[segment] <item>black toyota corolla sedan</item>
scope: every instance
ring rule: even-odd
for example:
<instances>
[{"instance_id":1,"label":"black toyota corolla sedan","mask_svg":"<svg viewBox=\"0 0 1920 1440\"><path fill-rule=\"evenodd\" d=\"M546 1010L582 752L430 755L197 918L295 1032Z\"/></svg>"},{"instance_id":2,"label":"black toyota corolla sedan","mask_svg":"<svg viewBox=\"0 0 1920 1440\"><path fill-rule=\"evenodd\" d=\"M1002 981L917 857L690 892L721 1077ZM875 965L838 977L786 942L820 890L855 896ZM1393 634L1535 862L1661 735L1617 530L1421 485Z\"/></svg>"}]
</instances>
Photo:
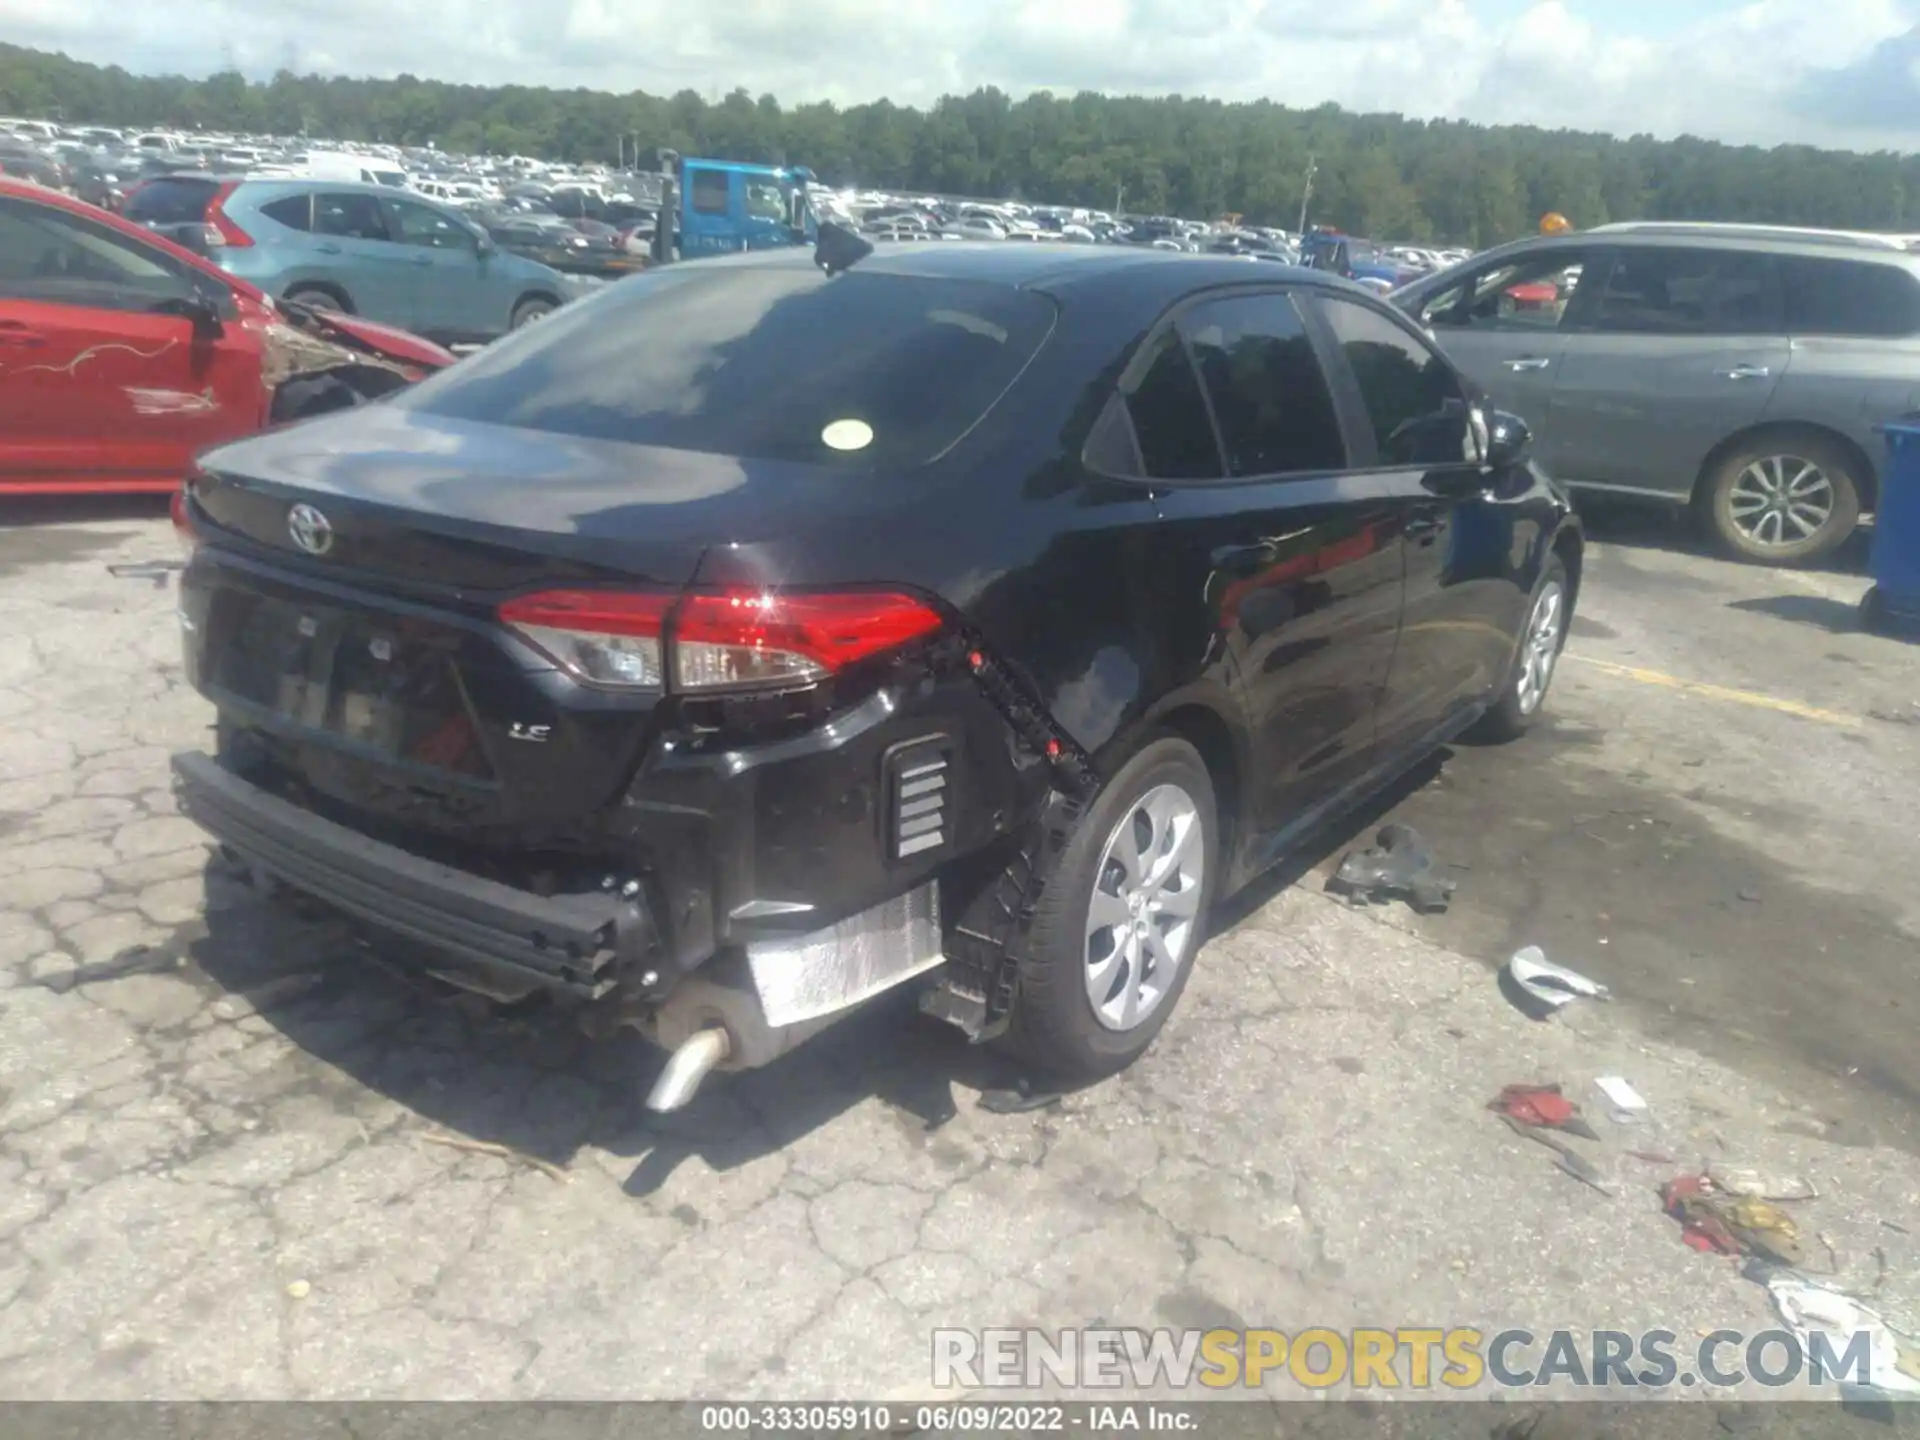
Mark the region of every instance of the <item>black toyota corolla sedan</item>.
<instances>
[{"instance_id":1,"label":"black toyota corolla sedan","mask_svg":"<svg viewBox=\"0 0 1920 1440\"><path fill-rule=\"evenodd\" d=\"M257 877L327 900L449 981L510 1003L543 992L577 1003L590 1030L632 1023L673 1052L649 1103L682 1105L709 1070L761 1065L883 989L913 983L923 1008L1062 1075L1103 1074L1138 1057L1173 1011L1200 949L1210 903L1256 875L1304 833L1467 729L1509 738L1539 710L1581 582L1582 538L1563 495L1528 463L1525 427L1493 412L1419 330L1358 286L1303 270L1135 249L982 245L870 247L848 235L858 262L830 272L806 249L686 263L623 282L389 400L209 452L175 512L193 554L181 586L189 675L218 708L217 753L176 757L182 805Z\"/></svg>"}]
</instances>

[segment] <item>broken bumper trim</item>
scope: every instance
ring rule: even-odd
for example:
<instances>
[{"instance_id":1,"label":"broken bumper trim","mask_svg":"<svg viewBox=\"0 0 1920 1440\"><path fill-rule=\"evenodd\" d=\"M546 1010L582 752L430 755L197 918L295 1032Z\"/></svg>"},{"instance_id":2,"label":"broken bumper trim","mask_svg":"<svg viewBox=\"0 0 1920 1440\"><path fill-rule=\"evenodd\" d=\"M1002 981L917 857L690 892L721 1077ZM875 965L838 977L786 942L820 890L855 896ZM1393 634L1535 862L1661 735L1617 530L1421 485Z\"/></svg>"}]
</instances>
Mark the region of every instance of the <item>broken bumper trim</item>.
<instances>
[{"instance_id":1,"label":"broken bumper trim","mask_svg":"<svg viewBox=\"0 0 1920 1440\"><path fill-rule=\"evenodd\" d=\"M608 894L543 897L427 860L317 816L264 791L205 754L186 753L171 760L180 810L253 867L370 924L483 964L501 967L546 987L593 998L611 989L628 962L637 961L651 931L639 901Z\"/></svg>"}]
</instances>

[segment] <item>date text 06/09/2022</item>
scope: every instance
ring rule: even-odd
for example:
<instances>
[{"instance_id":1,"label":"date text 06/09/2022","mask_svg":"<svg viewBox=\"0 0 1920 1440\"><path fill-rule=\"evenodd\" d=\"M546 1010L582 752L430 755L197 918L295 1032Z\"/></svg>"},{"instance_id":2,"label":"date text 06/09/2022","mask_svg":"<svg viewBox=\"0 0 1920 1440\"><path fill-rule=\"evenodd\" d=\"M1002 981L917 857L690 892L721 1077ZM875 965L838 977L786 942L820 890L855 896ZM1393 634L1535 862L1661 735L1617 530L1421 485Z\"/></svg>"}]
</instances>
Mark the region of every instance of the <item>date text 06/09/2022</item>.
<instances>
[{"instance_id":1,"label":"date text 06/09/2022","mask_svg":"<svg viewBox=\"0 0 1920 1440\"><path fill-rule=\"evenodd\" d=\"M1137 1403L1041 1404L969 1404L904 1406L837 1404L788 1405L776 1404L702 1406L700 1420L702 1430L735 1433L792 1431L812 1434L1007 1433L1063 1432L1074 1430L1097 1434L1143 1431L1167 1433L1194 1432L1200 1419L1190 1408L1164 1404Z\"/></svg>"}]
</instances>

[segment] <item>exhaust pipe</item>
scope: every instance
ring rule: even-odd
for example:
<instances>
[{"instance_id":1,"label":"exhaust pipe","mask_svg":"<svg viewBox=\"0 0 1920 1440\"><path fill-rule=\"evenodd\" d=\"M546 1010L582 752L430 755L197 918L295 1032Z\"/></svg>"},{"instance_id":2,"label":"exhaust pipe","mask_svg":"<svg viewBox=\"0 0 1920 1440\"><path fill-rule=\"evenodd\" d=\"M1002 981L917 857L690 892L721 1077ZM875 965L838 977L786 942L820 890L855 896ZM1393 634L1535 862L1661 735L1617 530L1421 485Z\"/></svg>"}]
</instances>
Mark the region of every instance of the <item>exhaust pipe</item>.
<instances>
[{"instance_id":1,"label":"exhaust pipe","mask_svg":"<svg viewBox=\"0 0 1920 1440\"><path fill-rule=\"evenodd\" d=\"M727 1030L716 1025L699 1030L678 1045L649 1092L646 1103L648 1109L657 1113L675 1112L689 1103L703 1080L730 1055L733 1047Z\"/></svg>"}]
</instances>

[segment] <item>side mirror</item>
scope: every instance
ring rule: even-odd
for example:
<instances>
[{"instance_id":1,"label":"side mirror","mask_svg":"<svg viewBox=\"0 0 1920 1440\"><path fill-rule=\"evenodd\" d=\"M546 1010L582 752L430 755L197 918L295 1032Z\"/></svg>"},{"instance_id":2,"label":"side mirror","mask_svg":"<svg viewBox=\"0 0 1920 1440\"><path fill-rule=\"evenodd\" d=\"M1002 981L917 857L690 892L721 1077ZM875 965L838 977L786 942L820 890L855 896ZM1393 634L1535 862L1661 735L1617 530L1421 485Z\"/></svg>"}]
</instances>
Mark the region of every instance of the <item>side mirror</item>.
<instances>
[{"instance_id":1,"label":"side mirror","mask_svg":"<svg viewBox=\"0 0 1920 1440\"><path fill-rule=\"evenodd\" d=\"M216 339L225 332L220 307L206 295L197 292L162 301L154 307L155 312L177 316L190 321L195 341Z\"/></svg>"},{"instance_id":2,"label":"side mirror","mask_svg":"<svg viewBox=\"0 0 1920 1440\"><path fill-rule=\"evenodd\" d=\"M1529 458L1532 438L1530 429L1520 417L1504 412L1495 411L1488 418L1488 440L1485 453L1487 466L1496 469L1522 464Z\"/></svg>"},{"instance_id":3,"label":"side mirror","mask_svg":"<svg viewBox=\"0 0 1920 1440\"><path fill-rule=\"evenodd\" d=\"M476 248L478 256L484 260L496 254L498 250L497 244L490 234L482 233L476 236Z\"/></svg>"}]
</instances>

